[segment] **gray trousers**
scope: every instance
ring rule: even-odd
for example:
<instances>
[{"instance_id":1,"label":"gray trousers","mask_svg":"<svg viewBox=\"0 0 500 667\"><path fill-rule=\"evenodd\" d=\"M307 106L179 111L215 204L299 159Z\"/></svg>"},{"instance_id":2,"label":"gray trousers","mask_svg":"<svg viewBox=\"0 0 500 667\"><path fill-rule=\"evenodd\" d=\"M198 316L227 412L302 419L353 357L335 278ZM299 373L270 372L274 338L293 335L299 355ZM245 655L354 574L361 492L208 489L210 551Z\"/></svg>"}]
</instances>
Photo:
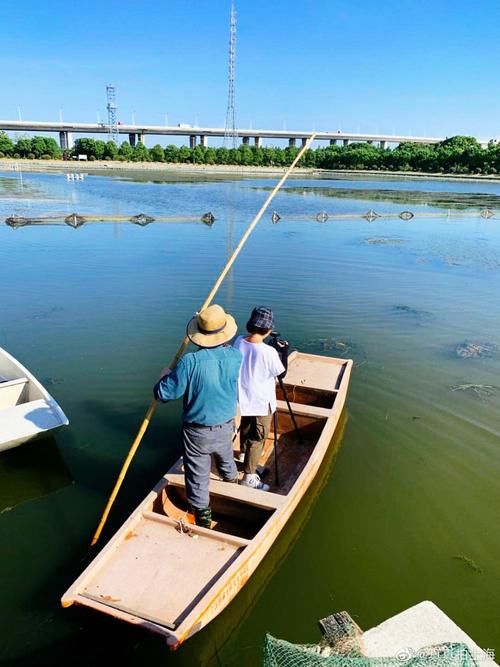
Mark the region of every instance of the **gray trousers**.
<instances>
[{"instance_id":1,"label":"gray trousers","mask_svg":"<svg viewBox=\"0 0 500 667\"><path fill-rule=\"evenodd\" d=\"M241 450L245 452L244 469L245 474L256 474L258 463L263 451L264 443L268 435L270 429L272 418L272 414L264 416L241 416L240 433Z\"/></svg>"},{"instance_id":2,"label":"gray trousers","mask_svg":"<svg viewBox=\"0 0 500 667\"><path fill-rule=\"evenodd\" d=\"M187 501L194 508L203 508L209 506L209 482L211 466L211 458L213 454L218 472L224 481L234 481L237 477L237 470L233 455L232 439L234 432L234 419L223 424L212 426L205 426L183 423L184 466Z\"/></svg>"}]
</instances>

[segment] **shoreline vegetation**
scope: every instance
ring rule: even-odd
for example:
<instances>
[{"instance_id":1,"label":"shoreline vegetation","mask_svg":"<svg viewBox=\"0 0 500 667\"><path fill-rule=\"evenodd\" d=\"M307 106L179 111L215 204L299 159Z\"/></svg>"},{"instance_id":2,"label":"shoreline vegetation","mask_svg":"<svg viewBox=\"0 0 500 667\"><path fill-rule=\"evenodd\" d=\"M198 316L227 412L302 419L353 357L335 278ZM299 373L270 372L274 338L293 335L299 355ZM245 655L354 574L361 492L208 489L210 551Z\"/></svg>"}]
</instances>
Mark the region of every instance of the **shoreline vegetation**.
<instances>
[{"instance_id":1,"label":"shoreline vegetation","mask_svg":"<svg viewBox=\"0 0 500 667\"><path fill-rule=\"evenodd\" d=\"M140 142L133 147L125 140L119 147L113 142L85 138L77 139L72 150L62 152L54 138L37 136L19 138L15 143L5 132L0 132L0 168L5 164L7 169L22 169L28 171L91 171L96 170L159 171L229 175L275 174L292 163L300 149L294 146L284 148L251 146L243 144L236 148L197 146L193 148L170 145L163 148L158 144L149 149ZM392 149L379 147L365 143L353 143L346 146L331 145L308 150L300 161L296 174L307 175L331 173L373 175L386 178L392 176L460 178L497 181L500 177L500 143L491 142L484 149L473 137L455 136L434 145L403 143Z\"/></svg>"}]
</instances>

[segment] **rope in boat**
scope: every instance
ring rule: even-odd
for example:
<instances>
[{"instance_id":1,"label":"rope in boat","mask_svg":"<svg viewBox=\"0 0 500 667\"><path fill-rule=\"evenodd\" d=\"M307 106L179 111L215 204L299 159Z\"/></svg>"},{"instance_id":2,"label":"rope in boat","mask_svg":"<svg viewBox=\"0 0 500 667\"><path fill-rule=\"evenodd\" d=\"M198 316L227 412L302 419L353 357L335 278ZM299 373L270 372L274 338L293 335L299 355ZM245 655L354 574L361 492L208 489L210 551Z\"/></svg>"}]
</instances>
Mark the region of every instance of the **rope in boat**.
<instances>
[{"instance_id":1,"label":"rope in boat","mask_svg":"<svg viewBox=\"0 0 500 667\"><path fill-rule=\"evenodd\" d=\"M312 133L309 138L285 173L269 195L243 235L241 239L213 286L209 294L200 308L200 312L208 307L211 303L224 279L230 270L251 233L258 223L271 202L291 173L305 152L310 147L317 133ZM148 409L134 441L123 464L120 472L90 545L92 547L98 540L118 492L135 453L140 444L155 411L158 402L153 399ZM189 339L186 334L169 366L173 367L183 354L189 343Z\"/></svg>"}]
</instances>

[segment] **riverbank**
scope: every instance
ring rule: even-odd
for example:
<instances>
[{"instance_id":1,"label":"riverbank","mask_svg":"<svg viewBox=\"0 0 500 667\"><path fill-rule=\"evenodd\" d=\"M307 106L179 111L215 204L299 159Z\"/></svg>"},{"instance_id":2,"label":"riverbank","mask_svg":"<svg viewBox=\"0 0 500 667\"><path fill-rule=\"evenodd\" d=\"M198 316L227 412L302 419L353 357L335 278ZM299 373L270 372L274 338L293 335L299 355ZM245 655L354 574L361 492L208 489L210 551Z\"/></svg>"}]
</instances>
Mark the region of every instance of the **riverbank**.
<instances>
[{"instance_id":1,"label":"riverbank","mask_svg":"<svg viewBox=\"0 0 500 667\"><path fill-rule=\"evenodd\" d=\"M233 177L277 176L282 174L287 167L278 166L207 165L179 163L100 161L37 160L2 158L0 162L0 171L18 171L52 173L109 173L118 172L123 174L130 173L152 173L168 175L176 174ZM296 168L293 173L294 177L301 176L319 178L347 178L358 177L388 180L401 178L418 180L429 179L469 182L500 182L500 175L460 174L402 171L358 170L328 170L313 168Z\"/></svg>"}]
</instances>

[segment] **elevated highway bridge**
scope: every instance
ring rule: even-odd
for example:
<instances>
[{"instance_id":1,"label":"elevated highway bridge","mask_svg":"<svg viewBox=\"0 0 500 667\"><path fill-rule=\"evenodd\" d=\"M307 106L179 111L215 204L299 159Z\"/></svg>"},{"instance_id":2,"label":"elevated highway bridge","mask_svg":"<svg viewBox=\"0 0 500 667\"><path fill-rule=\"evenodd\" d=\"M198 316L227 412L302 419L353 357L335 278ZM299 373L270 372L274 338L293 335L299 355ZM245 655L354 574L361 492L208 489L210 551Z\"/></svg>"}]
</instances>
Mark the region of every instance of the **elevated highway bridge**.
<instances>
[{"instance_id":1,"label":"elevated highway bridge","mask_svg":"<svg viewBox=\"0 0 500 667\"><path fill-rule=\"evenodd\" d=\"M224 128L200 127L183 124L172 126L138 125L119 124L117 128L118 134L128 138L131 145L144 141L146 135L162 136L189 137L189 146L193 148L198 144L208 146L208 138L222 138L226 135ZM0 120L0 130L15 132L58 133L61 148L65 150L73 147L73 134L110 134L110 127L104 123L86 123ZM365 142L385 148L389 144L399 144L405 142L425 144L434 144L443 141L446 137L431 137L379 134L351 133L338 131L317 132L316 141L326 141L333 145L339 143L345 146L353 142ZM304 145L311 131L303 131L260 129L237 129L237 135L243 144L251 144L261 147L263 139L285 140L291 146ZM488 141L479 141L484 147Z\"/></svg>"}]
</instances>

